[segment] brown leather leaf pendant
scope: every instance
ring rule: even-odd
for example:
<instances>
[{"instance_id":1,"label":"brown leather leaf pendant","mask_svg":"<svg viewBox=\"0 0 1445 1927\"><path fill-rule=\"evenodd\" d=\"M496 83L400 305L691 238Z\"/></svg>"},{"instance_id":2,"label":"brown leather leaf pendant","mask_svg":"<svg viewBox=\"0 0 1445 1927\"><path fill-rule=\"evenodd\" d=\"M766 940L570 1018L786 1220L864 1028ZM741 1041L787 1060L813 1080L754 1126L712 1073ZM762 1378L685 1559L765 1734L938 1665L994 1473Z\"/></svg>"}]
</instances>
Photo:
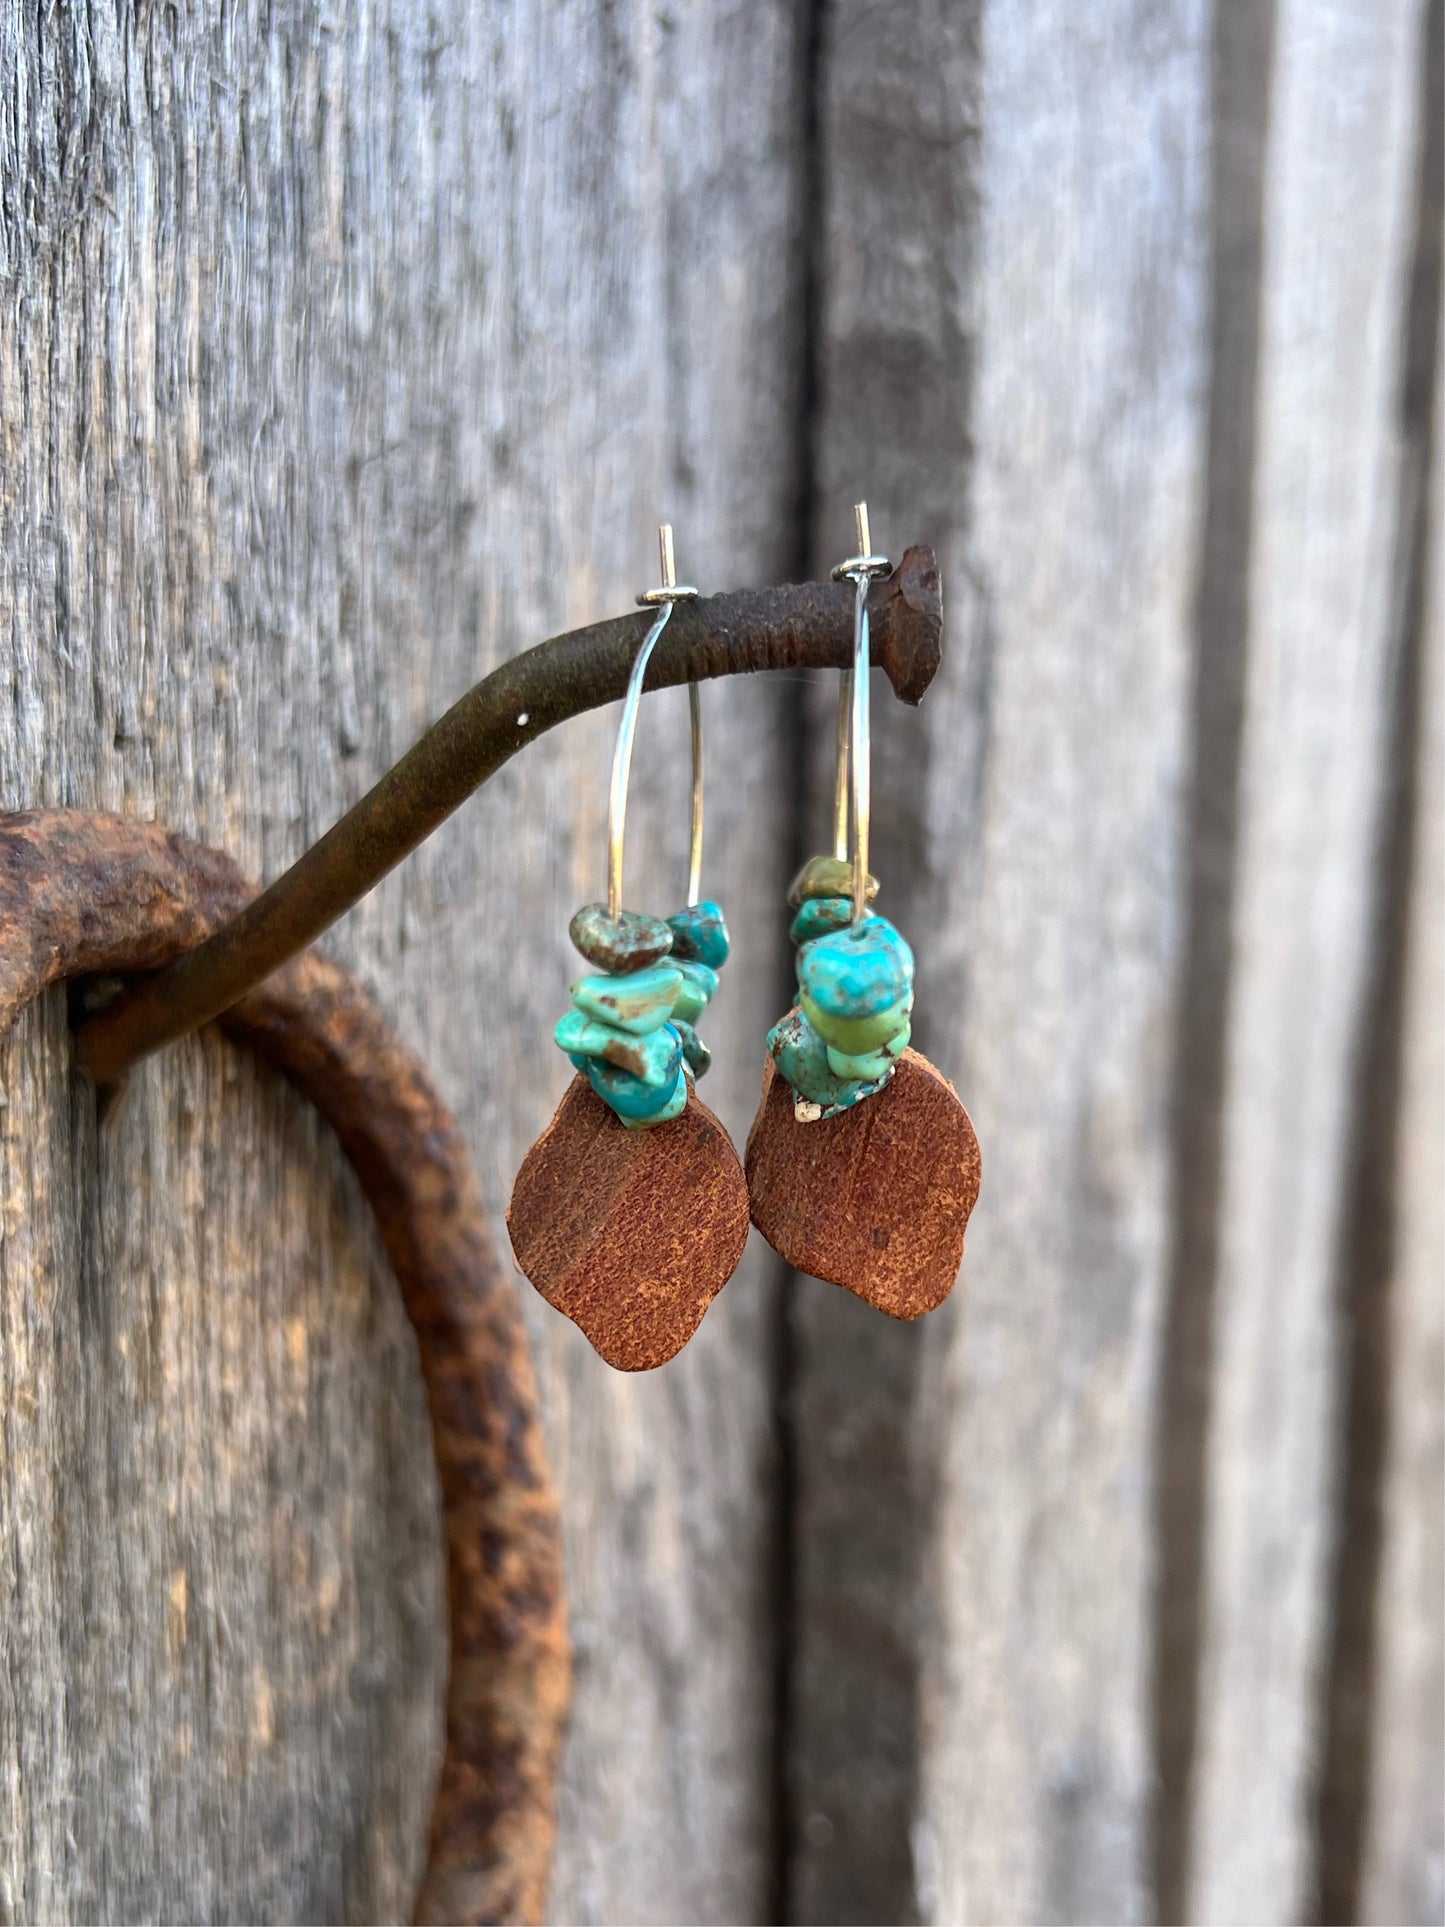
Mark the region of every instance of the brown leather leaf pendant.
<instances>
[{"instance_id":1,"label":"brown leather leaf pendant","mask_svg":"<svg viewBox=\"0 0 1445 1927\"><path fill-rule=\"evenodd\" d=\"M690 1091L682 1115L648 1129L628 1129L595 1092L584 1074L575 1077L552 1122L527 1155L519 1171L506 1220L518 1265L541 1295L578 1325L604 1360L621 1371L641 1371L665 1364L693 1337L709 1305L738 1266L747 1237L750 1210L746 1183L733 1144L717 1119Z\"/></svg>"},{"instance_id":2,"label":"brown leather leaf pendant","mask_svg":"<svg viewBox=\"0 0 1445 1927\"><path fill-rule=\"evenodd\" d=\"M982 1182L980 1149L969 1115L946 1079L921 1054L905 1048L884 1088L837 1114L798 1122L793 1091L768 1056L760 1106L747 1142L745 1164L753 1221L769 1243L795 1269L847 1289L894 1318L912 1320L942 1304L959 1276L967 1223Z\"/></svg>"},{"instance_id":3,"label":"brown leather leaf pendant","mask_svg":"<svg viewBox=\"0 0 1445 1927\"><path fill-rule=\"evenodd\" d=\"M910 1046L914 993L914 953L897 928L872 906L879 885L869 873L870 782L868 589L889 564L871 551L866 503L855 504L856 550L832 574L854 585L854 653L840 690L833 852L805 862L788 890L798 989L797 1004L769 1033L761 1103L747 1143L745 1160L753 1223L792 1267L848 1290L894 1318L912 1320L937 1307L953 1289L961 1265L967 1221L979 1193L982 1161L972 1123L949 1082Z\"/></svg>"}]
</instances>

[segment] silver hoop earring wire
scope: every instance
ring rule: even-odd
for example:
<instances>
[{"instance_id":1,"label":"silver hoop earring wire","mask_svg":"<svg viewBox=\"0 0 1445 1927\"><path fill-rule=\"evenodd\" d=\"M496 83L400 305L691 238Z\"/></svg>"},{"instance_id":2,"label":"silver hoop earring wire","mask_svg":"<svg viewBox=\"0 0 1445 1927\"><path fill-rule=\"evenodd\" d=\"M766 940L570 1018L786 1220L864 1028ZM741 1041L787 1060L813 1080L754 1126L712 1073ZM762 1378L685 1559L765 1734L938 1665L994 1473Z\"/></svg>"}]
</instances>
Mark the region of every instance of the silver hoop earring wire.
<instances>
[{"instance_id":1,"label":"silver hoop earring wire","mask_svg":"<svg viewBox=\"0 0 1445 1927\"><path fill-rule=\"evenodd\" d=\"M835 855L846 862L849 854L849 800L852 807L852 924L859 925L866 914L871 807L871 755L869 699L870 641L867 601L871 581L889 575L891 567L887 557L871 554L868 507L864 501L854 507L857 552L831 570L833 581L850 580L855 586L854 650L852 667L844 671L840 691L837 733L838 766L835 793Z\"/></svg>"},{"instance_id":2,"label":"silver hoop earring wire","mask_svg":"<svg viewBox=\"0 0 1445 1927\"><path fill-rule=\"evenodd\" d=\"M639 607L656 607L657 613L639 648L631 668L614 753L609 794L607 907L609 918L615 922L621 914L626 811L633 749L642 690L650 657L679 600L697 598L697 588L676 583L672 524L664 523L658 528L662 586L637 596ZM689 685L692 752L692 784L687 907L695 906L699 897L703 830L703 741L699 687L695 682Z\"/></svg>"}]
</instances>

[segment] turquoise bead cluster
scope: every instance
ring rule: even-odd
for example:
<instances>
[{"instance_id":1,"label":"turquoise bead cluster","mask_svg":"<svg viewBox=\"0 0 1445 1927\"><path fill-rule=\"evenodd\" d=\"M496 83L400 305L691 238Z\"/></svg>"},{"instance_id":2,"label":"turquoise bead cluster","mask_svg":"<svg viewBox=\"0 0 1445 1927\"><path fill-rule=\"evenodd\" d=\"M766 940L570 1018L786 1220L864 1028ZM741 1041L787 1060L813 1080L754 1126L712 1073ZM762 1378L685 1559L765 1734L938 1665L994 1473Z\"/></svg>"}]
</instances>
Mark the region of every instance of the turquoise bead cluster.
<instances>
[{"instance_id":1,"label":"turquoise bead cluster","mask_svg":"<svg viewBox=\"0 0 1445 1927\"><path fill-rule=\"evenodd\" d=\"M646 1128L677 1118L687 1106L689 1081L705 1074L712 1059L694 1027L716 991L731 946L722 912L716 902L701 902L664 921L625 910L614 920L602 905L587 905L573 919L569 931L578 950L600 973L581 978L571 986L573 1008L555 1027L554 1040L623 1122L631 1128Z\"/></svg>"},{"instance_id":2,"label":"turquoise bead cluster","mask_svg":"<svg viewBox=\"0 0 1445 1927\"><path fill-rule=\"evenodd\" d=\"M915 965L910 947L891 922L871 911L854 924L851 899L839 893L846 865L831 859L814 859L801 874L789 896L797 909L790 934L797 948L798 1005L769 1032L768 1047L778 1069L795 1094L797 1114L802 1122L837 1115L884 1088L909 1042Z\"/></svg>"}]
</instances>

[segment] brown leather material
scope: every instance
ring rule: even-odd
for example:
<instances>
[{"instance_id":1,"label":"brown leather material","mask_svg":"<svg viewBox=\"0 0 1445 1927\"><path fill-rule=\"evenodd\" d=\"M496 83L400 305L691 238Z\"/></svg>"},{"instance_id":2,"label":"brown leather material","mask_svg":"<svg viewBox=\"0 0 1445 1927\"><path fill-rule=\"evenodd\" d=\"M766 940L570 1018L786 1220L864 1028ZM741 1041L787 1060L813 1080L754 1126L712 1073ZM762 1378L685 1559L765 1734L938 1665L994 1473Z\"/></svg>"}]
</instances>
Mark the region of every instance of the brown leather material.
<instances>
[{"instance_id":1,"label":"brown leather material","mask_svg":"<svg viewBox=\"0 0 1445 1927\"><path fill-rule=\"evenodd\" d=\"M747 1141L745 1164L753 1223L792 1268L849 1290L894 1318L910 1321L937 1307L950 1294L959 1274L968 1219L980 1191L982 1157L971 1120L950 1083L919 1053L906 1049L887 1088L837 1116L800 1124L795 1120L792 1090L768 1057L760 1106Z\"/></svg>"},{"instance_id":2,"label":"brown leather material","mask_svg":"<svg viewBox=\"0 0 1445 1927\"><path fill-rule=\"evenodd\" d=\"M697 1329L709 1305L736 1269L746 1242L749 1219L747 1187L735 1149L723 1127L694 1094L680 1117L649 1129L627 1129L580 1073L569 1088L550 1125L522 1161L506 1220L519 1267L543 1297L577 1324L605 1361L622 1371L650 1370L674 1357Z\"/></svg>"}]
</instances>

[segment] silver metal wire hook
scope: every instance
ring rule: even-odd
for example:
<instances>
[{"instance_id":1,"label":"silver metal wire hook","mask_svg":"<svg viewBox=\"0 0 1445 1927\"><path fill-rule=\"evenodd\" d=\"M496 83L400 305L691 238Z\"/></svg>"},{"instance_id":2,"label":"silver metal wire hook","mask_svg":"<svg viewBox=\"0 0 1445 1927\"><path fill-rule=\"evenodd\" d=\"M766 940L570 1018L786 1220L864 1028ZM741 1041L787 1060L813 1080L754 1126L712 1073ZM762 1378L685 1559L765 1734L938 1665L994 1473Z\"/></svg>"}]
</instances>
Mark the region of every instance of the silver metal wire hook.
<instances>
[{"instance_id":1,"label":"silver metal wire hook","mask_svg":"<svg viewBox=\"0 0 1445 1927\"><path fill-rule=\"evenodd\" d=\"M890 574L891 565L886 557L871 553L867 501L854 504L856 551L831 571L833 581L850 580L855 584L854 656L852 668L844 671L840 688L837 734L838 762L835 796L835 856L845 861L849 853L849 802L851 790L853 829L852 852L852 921L856 926L866 914L871 802L871 755L869 693L870 643L867 603L870 581Z\"/></svg>"},{"instance_id":2,"label":"silver metal wire hook","mask_svg":"<svg viewBox=\"0 0 1445 1927\"><path fill-rule=\"evenodd\" d=\"M667 625L677 601L699 596L696 587L676 584L672 525L666 522L658 527L662 585L637 596L639 606L656 607L658 612L637 653L630 672L614 754L609 795L607 904L609 917L615 921L621 915L625 824L632 755L643 683L654 646ZM692 746L692 798L687 906L694 906L699 896L703 829L703 745L699 688L694 682L689 685Z\"/></svg>"}]
</instances>

